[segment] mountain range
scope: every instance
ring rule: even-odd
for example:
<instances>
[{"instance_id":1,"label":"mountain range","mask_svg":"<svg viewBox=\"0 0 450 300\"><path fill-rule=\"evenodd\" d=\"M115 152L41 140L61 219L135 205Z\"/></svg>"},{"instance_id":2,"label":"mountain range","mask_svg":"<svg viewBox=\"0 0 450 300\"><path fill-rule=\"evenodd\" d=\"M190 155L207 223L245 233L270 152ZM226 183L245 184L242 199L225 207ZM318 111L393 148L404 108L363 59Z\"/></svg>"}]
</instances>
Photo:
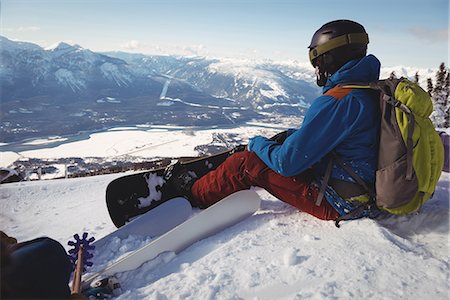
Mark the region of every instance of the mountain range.
<instances>
[{"instance_id":1,"label":"mountain range","mask_svg":"<svg viewBox=\"0 0 450 300\"><path fill-rule=\"evenodd\" d=\"M301 115L320 91L316 86L312 68L296 63L277 63L270 61L261 62L199 57L153 56L120 52L97 53L79 46L60 43L50 48L44 48L32 43L13 41L0 36L1 123L0 134L4 143L45 136L62 136L84 131L93 131L111 127L141 124L155 124L193 126L204 126L238 124L251 120L260 120L269 115Z\"/></svg>"}]
</instances>

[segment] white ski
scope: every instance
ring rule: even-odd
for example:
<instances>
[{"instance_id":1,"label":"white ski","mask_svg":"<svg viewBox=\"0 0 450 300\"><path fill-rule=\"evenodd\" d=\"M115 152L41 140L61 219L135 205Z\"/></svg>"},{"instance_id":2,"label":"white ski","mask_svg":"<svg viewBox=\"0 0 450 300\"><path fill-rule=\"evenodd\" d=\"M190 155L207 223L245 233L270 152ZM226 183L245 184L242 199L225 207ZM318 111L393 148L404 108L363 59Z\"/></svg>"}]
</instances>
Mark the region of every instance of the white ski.
<instances>
[{"instance_id":1,"label":"white ski","mask_svg":"<svg viewBox=\"0 0 450 300\"><path fill-rule=\"evenodd\" d=\"M83 280L83 285L87 285L96 279L113 275L117 273L133 270L139 268L142 264L155 258L160 254L164 252L173 252L178 253L197 241L201 240L237 223L251 215L259 209L261 200L256 192L251 190L247 190L237 192L227 197L210 207L204 210L199 213L148 244L133 252L114 263L103 270L96 273Z\"/></svg>"},{"instance_id":2,"label":"white ski","mask_svg":"<svg viewBox=\"0 0 450 300\"><path fill-rule=\"evenodd\" d=\"M192 212L192 207L187 199L179 197L177 198L171 199L163 203L155 208L140 216L109 234L94 242L92 245L96 247L96 250L101 251L101 248L105 246L112 238L117 237L121 239L125 239L131 235L147 237L157 237L167 232L188 219Z\"/></svg>"}]
</instances>

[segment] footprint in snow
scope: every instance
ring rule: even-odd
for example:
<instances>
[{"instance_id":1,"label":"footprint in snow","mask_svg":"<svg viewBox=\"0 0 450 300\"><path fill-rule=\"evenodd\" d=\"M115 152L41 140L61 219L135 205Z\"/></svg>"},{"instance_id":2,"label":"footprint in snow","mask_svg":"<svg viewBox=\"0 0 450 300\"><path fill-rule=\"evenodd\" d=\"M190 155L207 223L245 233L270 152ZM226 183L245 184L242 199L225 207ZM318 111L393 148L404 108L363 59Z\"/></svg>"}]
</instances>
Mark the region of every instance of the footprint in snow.
<instances>
[{"instance_id":1,"label":"footprint in snow","mask_svg":"<svg viewBox=\"0 0 450 300\"><path fill-rule=\"evenodd\" d=\"M303 256L299 255L299 250L297 249L287 249L284 254L283 258L283 262L285 266L293 266L301 263L305 261L310 257L308 256Z\"/></svg>"},{"instance_id":2,"label":"footprint in snow","mask_svg":"<svg viewBox=\"0 0 450 300\"><path fill-rule=\"evenodd\" d=\"M305 236L304 234L303 240L307 242L318 240L320 240L320 238L318 237L312 236L308 234L306 234Z\"/></svg>"}]
</instances>

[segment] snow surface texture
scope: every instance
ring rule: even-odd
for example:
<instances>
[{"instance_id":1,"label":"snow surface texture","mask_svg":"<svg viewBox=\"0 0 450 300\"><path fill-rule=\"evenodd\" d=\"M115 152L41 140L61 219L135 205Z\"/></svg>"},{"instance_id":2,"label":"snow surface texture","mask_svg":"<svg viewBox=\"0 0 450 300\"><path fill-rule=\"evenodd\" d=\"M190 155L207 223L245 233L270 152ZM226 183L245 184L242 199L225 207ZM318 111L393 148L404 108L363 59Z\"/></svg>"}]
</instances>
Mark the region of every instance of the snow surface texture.
<instances>
[{"instance_id":1,"label":"snow surface texture","mask_svg":"<svg viewBox=\"0 0 450 300\"><path fill-rule=\"evenodd\" d=\"M134 271L118 274L124 291L118 299L355 299L449 299L450 284L449 271L449 210L450 174L443 173L433 199L426 204L418 214L377 221L366 219L343 223L339 230L331 222L320 221L276 199L262 190L257 190L263 200L261 208L255 215L220 233L196 243L179 254L165 253ZM48 236L60 241L68 250L67 241L73 240L73 234L86 231L98 239L116 230L108 215L104 197L107 184L124 173L83 178L25 182L0 185L0 222L3 231L23 241L42 236ZM192 132L187 128L148 129L122 128L92 135L90 139L82 141L69 141L54 148L43 148L50 146L41 140L37 141L43 149L18 153L21 157L62 157L75 154L84 155L87 149L106 159L112 155L130 153L151 157L168 155L196 155L195 145L211 142L211 133L236 134L244 141L255 134L270 136L281 129L272 125L255 123L250 126L225 130L218 129ZM131 237L121 240L115 237L95 258L96 265L89 271L93 272L145 244L150 239ZM8 155L2 152L2 159Z\"/></svg>"},{"instance_id":2,"label":"snow surface texture","mask_svg":"<svg viewBox=\"0 0 450 300\"><path fill-rule=\"evenodd\" d=\"M134 271L118 274L124 292L116 299L340 299L448 299L450 287L449 280L449 192L450 174L443 173L434 197L423 208L420 213L404 217L393 217L379 222L366 219L343 223L341 229L337 229L332 222L320 221L277 200L262 190L257 190L263 200L261 209L254 215L240 223L213 236L198 242L179 254L165 253ZM85 231L98 238L102 237L115 229L109 218L104 201L104 191L109 182L122 174L62 180L13 183L0 186L0 222L4 231L22 241L45 235L54 238L66 246L73 234ZM142 245L149 240L130 237L123 240L113 239L104 252L97 255L96 261L104 265Z\"/></svg>"}]
</instances>

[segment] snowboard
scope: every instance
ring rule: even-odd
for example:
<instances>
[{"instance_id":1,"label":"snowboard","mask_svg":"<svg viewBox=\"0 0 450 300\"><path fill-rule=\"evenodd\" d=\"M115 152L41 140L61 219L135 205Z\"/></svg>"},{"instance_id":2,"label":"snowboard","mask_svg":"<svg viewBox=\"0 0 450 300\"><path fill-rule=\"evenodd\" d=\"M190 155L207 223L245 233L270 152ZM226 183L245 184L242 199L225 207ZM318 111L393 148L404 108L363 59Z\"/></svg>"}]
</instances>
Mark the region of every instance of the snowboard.
<instances>
[{"instance_id":1,"label":"snowboard","mask_svg":"<svg viewBox=\"0 0 450 300\"><path fill-rule=\"evenodd\" d=\"M165 181L163 177L166 167L162 167L156 169L124 176L116 179L109 183L106 190L106 199L108 211L114 225L119 228L134 218L158 206L168 200L178 196L171 187L171 180ZM232 154L234 150L228 150L213 155L192 159L180 163L185 167L200 177L215 169Z\"/></svg>"},{"instance_id":2,"label":"snowboard","mask_svg":"<svg viewBox=\"0 0 450 300\"><path fill-rule=\"evenodd\" d=\"M179 197L168 200L157 207L137 217L128 223L105 236L93 242L92 245L95 246L96 251L101 251L114 238L125 239L130 236L149 237L153 238L162 235L188 219L192 213L192 207L187 199Z\"/></svg>"},{"instance_id":3,"label":"snowboard","mask_svg":"<svg viewBox=\"0 0 450 300\"><path fill-rule=\"evenodd\" d=\"M251 215L259 209L261 200L256 192L252 190L245 190L234 193L195 215L161 236L151 241L147 244L115 262L104 269L87 277L83 281L83 286L88 286L95 280L99 278L105 278L121 272L130 271L138 268L143 264L155 258L159 255L165 252L171 252L178 253L194 243L241 221Z\"/></svg>"}]
</instances>

